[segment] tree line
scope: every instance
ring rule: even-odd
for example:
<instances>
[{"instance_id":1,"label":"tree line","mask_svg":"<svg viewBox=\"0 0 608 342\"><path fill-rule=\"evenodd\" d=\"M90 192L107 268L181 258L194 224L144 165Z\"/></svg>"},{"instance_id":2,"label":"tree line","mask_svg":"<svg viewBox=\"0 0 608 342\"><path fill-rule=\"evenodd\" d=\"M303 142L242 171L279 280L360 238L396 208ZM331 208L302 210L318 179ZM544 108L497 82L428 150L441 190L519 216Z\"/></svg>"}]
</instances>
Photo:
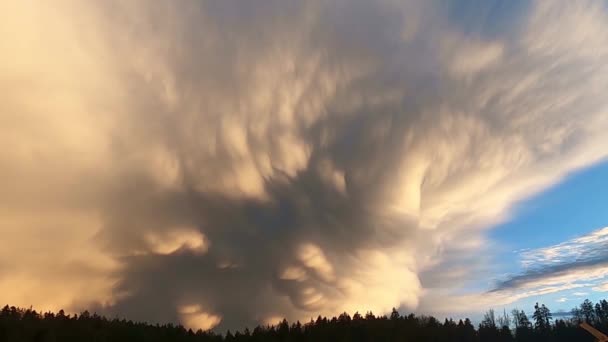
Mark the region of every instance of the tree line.
<instances>
[{"instance_id":1,"label":"tree line","mask_svg":"<svg viewBox=\"0 0 608 342\"><path fill-rule=\"evenodd\" d=\"M34 341L38 342L81 341L103 342L108 341L118 342L157 341L203 342L208 341L226 342L289 341L293 342L306 341L430 341L482 342L533 341L595 341L592 336L578 326L581 322L587 322L604 332L608 331L608 303L605 299L597 303L586 300L571 311L570 317L554 318L548 307L537 303L530 318L523 310L516 309L508 313L497 314L492 310L487 311L477 328L472 324L470 319L460 320L446 319L442 322L432 316L410 314L402 316L395 308L390 315L377 316L370 312L363 315L356 313L351 316L346 313L330 318L320 316L305 323L298 322L290 323L285 320L276 325L258 326L251 330L247 329L221 334L210 331L193 331L180 325L168 324L159 325L116 318L112 319L85 311L79 314L70 315L63 311L39 313L31 308L27 309L5 306L0 312L0 342Z\"/></svg>"}]
</instances>

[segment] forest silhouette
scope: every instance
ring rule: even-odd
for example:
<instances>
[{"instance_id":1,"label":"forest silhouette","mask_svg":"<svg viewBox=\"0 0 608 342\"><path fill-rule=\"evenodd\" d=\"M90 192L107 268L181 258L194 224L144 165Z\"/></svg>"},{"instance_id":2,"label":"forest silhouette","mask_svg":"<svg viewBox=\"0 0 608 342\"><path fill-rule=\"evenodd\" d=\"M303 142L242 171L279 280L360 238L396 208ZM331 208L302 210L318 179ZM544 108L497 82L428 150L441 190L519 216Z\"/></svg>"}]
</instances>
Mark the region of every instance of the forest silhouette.
<instances>
[{"instance_id":1,"label":"forest silhouette","mask_svg":"<svg viewBox=\"0 0 608 342\"><path fill-rule=\"evenodd\" d=\"M34 341L38 342L55 341L93 341L98 342L113 341L117 342L156 341L252 341L437 341L479 342L490 341L594 341L594 337L579 327L582 322L586 322L605 332L608 328L608 303L605 299L596 303L586 300L565 316L561 313L559 318L554 319L550 309L543 304L536 304L530 317L522 310L517 309L497 315L493 310L487 311L476 328L469 319L455 321L447 318L442 322L434 317L411 314L404 316L394 309L390 315L375 316L371 311L363 315L356 313L351 316L347 312L333 318L319 317L306 323L296 322L291 324L285 320L276 325L262 326L221 334L211 331L193 330L174 324L152 324L102 316L85 311L79 314L69 315L63 311L40 313L31 308L27 309L5 306L0 312L0 342Z\"/></svg>"}]
</instances>

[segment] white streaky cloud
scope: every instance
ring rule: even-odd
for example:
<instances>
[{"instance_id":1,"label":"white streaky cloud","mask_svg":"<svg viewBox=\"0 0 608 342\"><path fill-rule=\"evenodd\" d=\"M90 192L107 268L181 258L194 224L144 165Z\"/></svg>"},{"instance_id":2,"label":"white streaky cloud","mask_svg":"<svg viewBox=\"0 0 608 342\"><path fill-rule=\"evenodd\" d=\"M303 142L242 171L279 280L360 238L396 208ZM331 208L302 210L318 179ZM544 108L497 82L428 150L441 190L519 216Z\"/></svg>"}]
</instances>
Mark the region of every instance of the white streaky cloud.
<instances>
[{"instance_id":1,"label":"white streaky cloud","mask_svg":"<svg viewBox=\"0 0 608 342\"><path fill-rule=\"evenodd\" d=\"M606 259L608 262L608 252L605 251L608 244L608 227L596 230L590 233L553 246L526 251L522 252L522 265L530 268L547 266L548 265L561 264L576 261L599 259Z\"/></svg>"},{"instance_id":2,"label":"white streaky cloud","mask_svg":"<svg viewBox=\"0 0 608 342\"><path fill-rule=\"evenodd\" d=\"M608 292L608 282L604 282L606 283L601 284L598 286L592 288L593 291L600 292Z\"/></svg>"},{"instance_id":3,"label":"white streaky cloud","mask_svg":"<svg viewBox=\"0 0 608 342\"><path fill-rule=\"evenodd\" d=\"M525 270L522 274L513 276L499 284L498 288L527 288L545 285L552 285L584 281L592 283L608 277L608 254L606 250L608 243L608 231L605 227L583 235L555 245L521 252L521 263Z\"/></svg>"},{"instance_id":4,"label":"white streaky cloud","mask_svg":"<svg viewBox=\"0 0 608 342\"><path fill-rule=\"evenodd\" d=\"M527 279L521 282L520 288L529 288L544 285L553 285L573 282L578 281L590 281L602 279L608 275L608 265L602 264L603 265L580 267L562 270L555 272L548 271L546 275L537 278Z\"/></svg>"},{"instance_id":5,"label":"white streaky cloud","mask_svg":"<svg viewBox=\"0 0 608 342\"><path fill-rule=\"evenodd\" d=\"M563 303L569 300L567 299L569 298L564 297L562 297L558 299L555 301L559 303Z\"/></svg>"},{"instance_id":6,"label":"white streaky cloud","mask_svg":"<svg viewBox=\"0 0 608 342\"><path fill-rule=\"evenodd\" d=\"M491 34L466 32L431 3L379 1L313 1L294 4L268 0L254 6L245 2L171 2L159 7L145 1L109 1L44 3L29 1L0 4L0 76L0 203L0 232L7 247L0 250L0 302L77 310L95 302L109 312L145 319L171 310L190 326L241 325L280 315L291 320L356 311L389 312L392 307L428 310L428 298L439 298L437 284L461 284L441 277L472 277L475 265L462 262L487 251L486 229L509 217L513 204L563 180L570 173L607 158L608 131L608 17L601 3L593 1L535 1L509 23L511 29ZM445 301L431 303L437 311L451 307L450 300L495 299L504 301L581 286L575 278L599 280L606 275L606 267L596 263L544 277L548 282L521 278L522 289L462 299L449 287ZM559 264L565 256L581 256L577 246L602 245L605 232L561 247L532 252L527 259ZM180 313L181 293L188 293L200 308ZM37 247L15 265L13 257L32 244ZM56 285L66 279L88 294ZM159 313L144 309L152 300ZM444 264L462 266L444 273ZM432 274L433 283L425 283L422 274Z\"/></svg>"},{"instance_id":7,"label":"white streaky cloud","mask_svg":"<svg viewBox=\"0 0 608 342\"><path fill-rule=\"evenodd\" d=\"M608 229L603 228L552 246L522 251L520 255L523 272L517 275L512 275L499 282L492 292L501 293L514 293L516 297L528 293L543 294L539 289L558 289L584 287L602 288L596 284L608 277L608 255L606 251ZM586 296L587 292L576 291L570 294L574 296Z\"/></svg>"}]
</instances>

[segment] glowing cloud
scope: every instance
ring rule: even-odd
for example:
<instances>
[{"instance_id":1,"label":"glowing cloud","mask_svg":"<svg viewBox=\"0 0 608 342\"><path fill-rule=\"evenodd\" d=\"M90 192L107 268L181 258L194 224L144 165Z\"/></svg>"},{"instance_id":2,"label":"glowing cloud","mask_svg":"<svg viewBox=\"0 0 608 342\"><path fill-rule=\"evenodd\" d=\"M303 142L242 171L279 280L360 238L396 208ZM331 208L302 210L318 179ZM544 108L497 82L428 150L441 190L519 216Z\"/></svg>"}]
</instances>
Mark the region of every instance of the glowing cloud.
<instances>
[{"instance_id":1,"label":"glowing cloud","mask_svg":"<svg viewBox=\"0 0 608 342\"><path fill-rule=\"evenodd\" d=\"M221 316L213 315L203 311L199 305L184 305L186 306L181 306L178 310L181 316L182 321L184 322L185 326L191 329L196 330L200 329L204 331L208 330L216 326L221 320Z\"/></svg>"},{"instance_id":2,"label":"glowing cloud","mask_svg":"<svg viewBox=\"0 0 608 342\"><path fill-rule=\"evenodd\" d=\"M160 234L151 233L147 235L145 240L147 241L152 251L159 254L171 254L181 249L185 249L197 253L205 253L208 248L208 244L203 234L196 230L191 228L178 228L180 227L164 231Z\"/></svg>"},{"instance_id":3,"label":"glowing cloud","mask_svg":"<svg viewBox=\"0 0 608 342\"><path fill-rule=\"evenodd\" d=\"M198 328L242 326L281 316L293 320L353 311L387 312L393 307L428 310L430 298L449 297L484 258L484 230L506 218L515 202L556 183L571 172L607 158L608 137L608 16L604 5L596 1L536 1L523 6L498 32L471 32L452 19L440 2L400 1L309 1L303 2L183 1L158 4L145 1L42 2L26 1L0 3L0 189L0 235L0 302L77 310L97 304L99 311L153 321L174 320ZM551 275L550 285L524 276L487 295L509 300L522 294L508 292L507 285L516 283L530 295L580 286L570 282L578 272L593 272L599 279L607 270L598 264ZM557 261L553 250L530 253L530 257Z\"/></svg>"}]
</instances>

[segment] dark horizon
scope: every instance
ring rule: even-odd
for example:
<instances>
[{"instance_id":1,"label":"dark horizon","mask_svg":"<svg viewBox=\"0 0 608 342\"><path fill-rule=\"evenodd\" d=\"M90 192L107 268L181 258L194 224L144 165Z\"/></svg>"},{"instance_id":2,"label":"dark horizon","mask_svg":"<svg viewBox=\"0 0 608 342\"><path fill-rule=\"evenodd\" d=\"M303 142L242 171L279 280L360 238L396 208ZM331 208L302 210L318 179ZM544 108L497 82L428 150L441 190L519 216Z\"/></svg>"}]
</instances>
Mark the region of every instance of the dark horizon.
<instances>
[{"instance_id":1,"label":"dark horizon","mask_svg":"<svg viewBox=\"0 0 608 342\"><path fill-rule=\"evenodd\" d=\"M478 342L513 341L594 341L593 336L580 326L583 321L601 330L608 330L608 301L602 300L596 304L586 300L571 311L572 319L563 320L543 304L535 304L534 311L530 318L521 310L513 310L510 315L505 312L501 315L489 310L484 314L484 318L476 328L469 319L455 321L446 317L443 322L432 316L401 315L394 307L390 315L375 316L371 311L364 314L356 313L351 316L345 313L329 318L319 316L307 322L289 322L285 319L275 324L222 332L186 329L182 325L135 322L118 317L110 319L87 311L73 315L66 315L64 311L39 313L31 309L20 309L6 305L0 312L0 340L9 342L42 341L79 341L83 340L110 341L237 341L395 341L399 339L440 342L445 341Z\"/></svg>"}]
</instances>

